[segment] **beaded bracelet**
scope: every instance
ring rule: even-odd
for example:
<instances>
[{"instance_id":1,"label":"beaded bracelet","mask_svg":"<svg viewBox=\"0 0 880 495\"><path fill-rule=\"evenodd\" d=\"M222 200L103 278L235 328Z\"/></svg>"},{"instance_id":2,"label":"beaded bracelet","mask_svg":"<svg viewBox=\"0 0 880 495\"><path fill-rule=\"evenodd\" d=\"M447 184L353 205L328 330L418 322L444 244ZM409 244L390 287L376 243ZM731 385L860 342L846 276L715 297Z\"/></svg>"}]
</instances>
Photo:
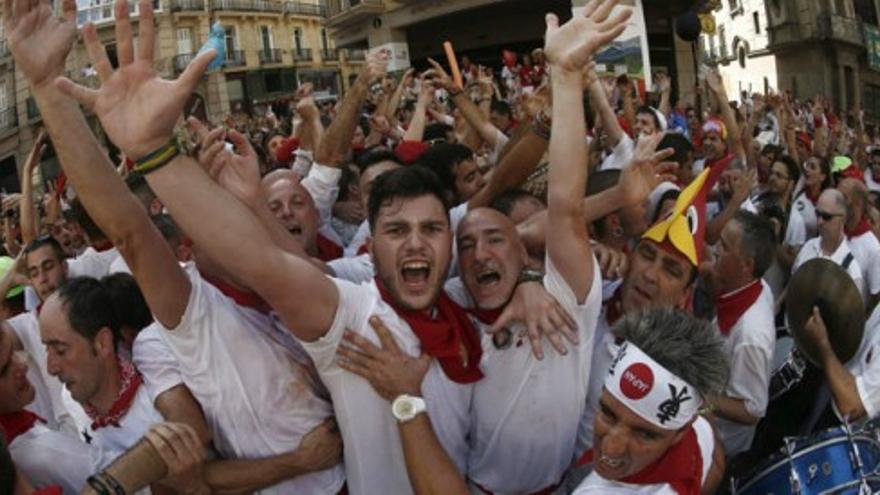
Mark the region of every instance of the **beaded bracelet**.
<instances>
[{"instance_id":1,"label":"beaded bracelet","mask_svg":"<svg viewBox=\"0 0 880 495\"><path fill-rule=\"evenodd\" d=\"M180 151L176 142L173 139L158 149L144 156L136 161L134 171L147 174L161 168L166 165L179 155Z\"/></svg>"},{"instance_id":2,"label":"beaded bracelet","mask_svg":"<svg viewBox=\"0 0 880 495\"><path fill-rule=\"evenodd\" d=\"M115 478L105 471L101 471L100 475L105 483L110 486L112 490L114 495L127 495L125 490Z\"/></svg>"},{"instance_id":3,"label":"beaded bracelet","mask_svg":"<svg viewBox=\"0 0 880 495\"><path fill-rule=\"evenodd\" d=\"M99 495L113 495L110 489L106 486L104 481L96 475L93 475L88 477L86 481L91 488Z\"/></svg>"}]
</instances>

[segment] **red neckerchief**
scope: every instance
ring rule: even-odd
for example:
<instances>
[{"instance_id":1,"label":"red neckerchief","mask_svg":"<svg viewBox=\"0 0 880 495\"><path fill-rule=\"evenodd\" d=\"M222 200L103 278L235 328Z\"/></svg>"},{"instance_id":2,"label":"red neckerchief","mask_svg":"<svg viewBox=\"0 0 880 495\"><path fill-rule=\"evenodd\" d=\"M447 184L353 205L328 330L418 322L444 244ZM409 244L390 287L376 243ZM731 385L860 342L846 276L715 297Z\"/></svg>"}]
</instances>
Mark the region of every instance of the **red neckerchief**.
<instances>
[{"instance_id":1,"label":"red neckerchief","mask_svg":"<svg viewBox=\"0 0 880 495\"><path fill-rule=\"evenodd\" d=\"M851 239L855 237L858 237L866 233L870 232L871 228L869 223L866 218L863 217L857 225L856 225L854 229L846 231L847 238Z\"/></svg>"},{"instance_id":2,"label":"red neckerchief","mask_svg":"<svg viewBox=\"0 0 880 495\"><path fill-rule=\"evenodd\" d=\"M408 165L414 163L430 148L429 144L421 141L403 140L394 150L394 154L399 158L404 165Z\"/></svg>"},{"instance_id":3,"label":"red neckerchief","mask_svg":"<svg viewBox=\"0 0 880 495\"><path fill-rule=\"evenodd\" d=\"M605 303L605 318L610 328L612 326L623 316L622 305L622 283L614 292L611 297Z\"/></svg>"},{"instance_id":4,"label":"red neckerchief","mask_svg":"<svg viewBox=\"0 0 880 495\"><path fill-rule=\"evenodd\" d=\"M761 294L763 290L763 285L760 278L743 287L733 292L719 296L717 303L717 307L718 325L723 336L728 336L733 326L740 318L755 302Z\"/></svg>"},{"instance_id":5,"label":"red neckerchief","mask_svg":"<svg viewBox=\"0 0 880 495\"><path fill-rule=\"evenodd\" d=\"M478 319L483 324L491 326L499 317L503 310L504 307L492 310L483 310L476 308L472 308L467 311Z\"/></svg>"},{"instance_id":6,"label":"red neckerchief","mask_svg":"<svg viewBox=\"0 0 880 495\"><path fill-rule=\"evenodd\" d=\"M52 485L36 491L32 492L32 495L63 495L63 491L61 487L57 485Z\"/></svg>"},{"instance_id":7,"label":"red neckerchief","mask_svg":"<svg viewBox=\"0 0 880 495\"><path fill-rule=\"evenodd\" d=\"M10 413L0 415L0 427L2 427L6 443L6 445L10 445L16 438L30 430L37 421L45 423L46 421L34 413L23 408L22 410Z\"/></svg>"},{"instance_id":8,"label":"red neckerchief","mask_svg":"<svg viewBox=\"0 0 880 495\"><path fill-rule=\"evenodd\" d=\"M806 187L803 191L805 197L815 206L821 194L821 190L816 194L815 195L811 194L810 190Z\"/></svg>"},{"instance_id":9,"label":"red neckerchief","mask_svg":"<svg viewBox=\"0 0 880 495\"><path fill-rule=\"evenodd\" d=\"M324 262L328 262L342 257L344 253L342 248L322 234L318 234L316 237L317 258Z\"/></svg>"},{"instance_id":10,"label":"red neckerchief","mask_svg":"<svg viewBox=\"0 0 880 495\"><path fill-rule=\"evenodd\" d=\"M357 255L361 255L369 253L369 248L368 248L366 240L365 241L358 249L357 254Z\"/></svg>"},{"instance_id":11,"label":"red neckerchief","mask_svg":"<svg viewBox=\"0 0 880 495\"><path fill-rule=\"evenodd\" d=\"M107 241L103 241L92 245L93 249L98 252L104 252L108 251L114 247L113 243L108 240Z\"/></svg>"},{"instance_id":12,"label":"red neckerchief","mask_svg":"<svg viewBox=\"0 0 880 495\"><path fill-rule=\"evenodd\" d=\"M483 375L479 368L482 352L478 333L464 310L450 299L443 289L436 303L437 319L431 319L422 311L412 311L400 308L392 299L377 276L375 282L383 301L393 308L398 315L407 322L420 341L424 352L433 357L437 358L447 377L455 382L464 384L478 381Z\"/></svg>"},{"instance_id":13,"label":"red neckerchief","mask_svg":"<svg viewBox=\"0 0 880 495\"><path fill-rule=\"evenodd\" d=\"M107 414L101 414L88 403L83 404L83 409L92 421L91 428L93 431L103 427L109 426L120 427L120 421L128 412L142 382L142 377L132 363L126 360L119 359L118 364L120 375L120 392L116 400L111 407Z\"/></svg>"},{"instance_id":14,"label":"red neckerchief","mask_svg":"<svg viewBox=\"0 0 880 495\"><path fill-rule=\"evenodd\" d=\"M200 273L203 279L215 287L228 297L232 299L238 305L254 309L262 313L267 314L271 312L271 306L257 294L253 292L239 289L221 280L212 277L201 272Z\"/></svg>"},{"instance_id":15,"label":"red neckerchief","mask_svg":"<svg viewBox=\"0 0 880 495\"><path fill-rule=\"evenodd\" d=\"M644 485L667 483L680 495L701 495L702 473L703 460L695 430L690 426L681 441L669 448L663 456L654 463L638 473L619 480L624 483ZM593 462L593 448L584 454L577 462L576 466L582 466Z\"/></svg>"}]
</instances>

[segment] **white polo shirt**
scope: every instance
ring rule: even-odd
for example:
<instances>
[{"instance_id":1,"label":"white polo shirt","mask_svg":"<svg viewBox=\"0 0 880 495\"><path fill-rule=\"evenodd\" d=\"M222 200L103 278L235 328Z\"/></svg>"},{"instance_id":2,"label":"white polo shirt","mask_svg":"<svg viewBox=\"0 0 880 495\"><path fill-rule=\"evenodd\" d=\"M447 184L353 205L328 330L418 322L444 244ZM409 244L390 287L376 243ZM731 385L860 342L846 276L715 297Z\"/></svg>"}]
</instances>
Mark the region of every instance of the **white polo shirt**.
<instances>
[{"instance_id":1,"label":"white polo shirt","mask_svg":"<svg viewBox=\"0 0 880 495\"><path fill-rule=\"evenodd\" d=\"M821 258L830 260L842 267L845 260L851 252L848 241L844 238L831 256L826 256L822 251L819 237L812 238L803 246L795 260L792 267L793 275L801 265L814 258ZM853 259L850 263L846 271L850 275L863 298L865 294L865 285L860 264L853 253Z\"/></svg>"},{"instance_id":2,"label":"white polo shirt","mask_svg":"<svg viewBox=\"0 0 880 495\"><path fill-rule=\"evenodd\" d=\"M379 317L391 332L403 352L417 357L421 351L420 341L405 321L383 300L373 282L357 285L331 277L339 292L339 301L334 321L324 336L315 342L303 342L303 346L313 359L323 381L330 393L337 421L343 437L346 474L349 492L355 495L387 494L404 495L413 493L408 476L396 422L392 415L390 403L379 396L366 380L339 367L337 351L345 330L350 330L368 339L376 345L381 345L368 320L373 315ZM466 439L470 421L470 409L473 384L459 384L448 378L437 361L433 360L422 382L422 393L435 432L440 442L460 472L464 473L469 449Z\"/></svg>"},{"instance_id":3,"label":"white polo shirt","mask_svg":"<svg viewBox=\"0 0 880 495\"><path fill-rule=\"evenodd\" d=\"M468 460L468 479L495 493L532 493L557 484L570 466L575 452L578 427L585 407L593 349L593 338L602 300L600 269L594 259L594 277L590 292L583 304L578 304L576 296L548 257L544 285L548 291L576 321L578 326L579 344L564 356L549 348L541 361L535 358L524 327L518 326L512 329L510 348L498 349L493 343L493 336L485 331L489 327L476 319L471 318L480 329L483 353L481 364L485 377L474 385L470 436L471 448ZM447 283L447 290L456 301L471 307L473 303L460 279Z\"/></svg>"},{"instance_id":4,"label":"white polo shirt","mask_svg":"<svg viewBox=\"0 0 880 495\"><path fill-rule=\"evenodd\" d=\"M772 289L762 280L762 291L757 300L742 315L731 328L729 334L723 337L725 354L729 357L730 372L724 395L731 398L743 400L746 411L752 416L760 418L764 416L767 406L772 357L776 339L776 331L774 317L774 299ZM715 424L725 448L726 456L731 457L749 448L755 432L755 425L747 425L729 421L719 417Z\"/></svg>"},{"instance_id":5,"label":"white polo shirt","mask_svg":"<svg viewBox=\"0 0 880 495\"><path fill-rule=\"evenodd\" d=\"M53 485L61 486L64 494L77 494L85 485L88 477L110 463L112 459L105 459L100 447L96 445L89 445L74 437L48 428L41 423L37 423L31 429L15 438L9 446L9 451L16 466L38 490Z\"/></svg>"},{"instance_id":6,"label":"white polo shirt","mask_svg":"<svg viewBox=\"0 0 880 495\"><path fill-rule=\"evenodd\" d=\"M314 368L291 334L272 316L237 304L203 279L192 263L185 269L192 286L187 306L181 321L175 329L166 329L162 334L178 363L184 382L201 405L218 451L226 458L259 459L296 450L303 436L332 415L332 407L321 391ZM318 493L337 493L344 483L343 469L341 465L326 470L306 474L262 490L261 494Z\"/></svg>"},{"instance_id":7,"label":"white polo shirt","mask_svg":"<svg viewBox=\"0 0 880 495\"><path fill-rule=\"evenodd\" d=\"M78 430L77 423L67 408L62 398L63 384L48 372L46 349L40 338L39 323L35 312L26 312L6 320L21 343L27 355L27 377L35 390L35 400L25 408L46 420L49 429L63 432L74 437L78 437Z\"/></svg>"},{"instance_id":8,"label":"white polo shirt","mask_svg":"<svg viewBox=\"0 0 880 495\"><path fill-rule=\"evenodd\" d=\"M852 253L855 257L861 269L864 282L866 295L874 295L880 292L880 243L871 230L860 235L848 238L849 247Z\"/></svg>"},{"instance_id":9,"label":"white polo shirt","mask_svg":"<svg viewBox=\"0 0 880 495\"><path fill-rule=\"evenodd\" d=\"M622 494L641 495L679 495L669 483L664 483L649 485L640 485L608 480L601 477L597 472L593 471L577 488L572 495L600 495L613 494L618 495ZM702 480L704 485L712 465L715 442L711 426L705 418L699 416L693 424L702 458Z\"/></svg>"},{"instance_id":10,"label":"white polo shirt","mask_svg":"<svg viewBox=\"0 0 880 495\"><path fill-rule=\"evenodd\" d=\"M815 237L818 233L818 222L814 203L807 197L805 192L801 191L793 201L791 207L792 211L797 211L803 219L807 234L808 239Z\"/></svg>"}]
</instances>

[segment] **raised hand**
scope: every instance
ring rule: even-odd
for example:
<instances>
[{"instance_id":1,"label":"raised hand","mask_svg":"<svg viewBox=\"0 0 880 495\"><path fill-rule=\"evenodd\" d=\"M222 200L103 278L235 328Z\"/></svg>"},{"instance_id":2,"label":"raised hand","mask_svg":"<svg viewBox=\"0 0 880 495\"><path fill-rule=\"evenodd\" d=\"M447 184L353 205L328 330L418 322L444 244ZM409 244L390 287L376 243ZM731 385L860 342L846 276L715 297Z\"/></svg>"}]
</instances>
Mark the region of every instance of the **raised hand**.
<instances>
[{"instance_id":1,"label":"raised hand","mask_svg":"<svg viewBox=\"0 0 880 495\"><path fill-rule=\"evenodd\" d=\"M671 148L655 151L659 143L664 137L663 132L645 136L640 136L635 149L632 162L622 170L618 186L623 194L623 200L626 205L637 205L645 201L653 190L664 180L674 181L672 174L677 166L675 162L662 162L675 152Z\"/></svg>"},{"instance_id":2,"label":"raised hand","mask_svg":"<svg viewBox=\"0 0 880 495\"><path fill-rule=\"evenodd\" d=\"M385 76L387 72L388 64L390 60L388 51L384 50L380 50L368 54L366 58L366 63L363 69L362 75L367 78L368 81L372 81Z\"/></svg>"},{"instance_id":3,"label":"raised hand","mask_svg":"<svg viewBox=\"0 0 880 495\"><path fill-rule=\"evenodd\" d=\"M526 282L518 285L513 294L510 301L488 331L492 333L500 332L515 322L520 322L525 324L527 335L531 343L533 354L538 360L543 359L543 348L541 342L542 335L546 337L554 348L562 355L568 354L563 340L567 340L570 344L577 345L579 341L577 323L554 297L548 293L540 283L534 282Z\"/></svg>"},{"instance_id":4,"label":"raised hand","mask_svg":"<svg viewBox=\"0 0 880 495\"><path fill-rule=\"evenodd\" d=\"M556 14L547 14L544 52L548 62L555 70L578 71L588 63L592 55L599 49L619 36L626 29L626 22L632 14L631 9L626 9L614 17L609 19L610 13L619 0L592 0L584 8L583 12L560 27Z\"/></svg>"},{"instance_id":5,"label":"raised hand","mask_svg":"<svg viewBox=\"0 0 880 495\"><path fill-rule=\"evenodd\" d=\"M83 38L90 58L102 83L100 89L93 90L77 85L66 78L58 78L57 83L59 89L95 112L111 140L132 159L138 159L168 143L172 136L174 126L181 114L183 107L209 64L216 54L216 50L209 50L196 57L176 81L160 80L153 68L156 37L152 1L140 0L139 49L135 59L127 0L118 0L115 6L117 50L119 69L114 71L93 25L87 24L83 29Z\"/></svg>"},{"instance_id":6,"label":"raised hand","mask_svg":"<svg viewBox=\"0 0 880 495\"><path fill-rule=\"evenodd\" d=\"M260 174L258 156L246 137L234 130L229 130L219 127L209 132L205 126L195 117L190 117L187 121L188 126L200 138L200 149L198 155L198 161L214 180L243 203L251 207L256 206L261 199L260 192ZM226 137L232 142L235 148L235 153L226 149Z\"/></svg>"},{"instance_id":7,"label":"raised hand","mask_svg":"<svg viewBox=\"0 0 880 495\"><path fill-rule=\"evenodd\" d=\"M53 16L51 4L45 1L11 0L4 0L3 19L9 45L17 66L34 87L39 87L52 82L64 69L66 59L76 37L76 0L61 0L61 17Z\"/></svg>"},{"instance_id":8,"label":"raised hand","mask_svg":"<svg viewBox=\"0 0 880 495\"><path fill-rule=\"evenodd\" d=\"M709 86L711 90L717 94L725 92L722 79L720 74L716 67L711 70L707 72L706 81Z\"/></svg>"},{"instance_id":9,"label":"raised hand","mask_svg":"<svg viewBox=\"0 0 880 495\"><path fill-rule=\"evenodd\" d=\"M422 77L431 78L436 85L448 91L454 92L457 88L452 78L439 63L428 57L428 61L432 68L424 73Z\"/></svg>"},{"instance_id":10,"label":"raised hand","mask_svg":"<svg viewBox=\"0 0 880 495\"><path fill-rule=\"evenodd\" d=\"M336 465L341 461L342 451L342 439L334 419L328 419L304 435L295 453L304 463L310 472L328 469Z\"/></svg>"}]
</instances>

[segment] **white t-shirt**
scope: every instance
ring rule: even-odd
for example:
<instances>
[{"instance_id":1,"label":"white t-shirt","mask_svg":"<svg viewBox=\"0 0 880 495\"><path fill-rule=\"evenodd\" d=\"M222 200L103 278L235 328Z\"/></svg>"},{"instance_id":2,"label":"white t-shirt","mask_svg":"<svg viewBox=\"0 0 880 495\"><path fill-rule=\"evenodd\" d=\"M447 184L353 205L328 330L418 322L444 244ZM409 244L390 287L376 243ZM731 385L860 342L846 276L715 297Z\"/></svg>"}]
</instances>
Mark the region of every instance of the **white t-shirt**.
<instances>
[{"instance_id":1,"label":"white t-shirt","mask_svg":"<svg viewBox=\"0 0 880 495\"><path fill-rule=\"evenodd\" d=\"M375 276L374 268L370 254L364 252L364 254L352 257L347 257L339 258L326 263L333 271L334 277L357 284L370 281Z\"/></svg>"},{"instance_id":2,"label":"white t-shirt","mask_svg":"<svg viewBox=\"0 0 880 495\"><path fill-rule=\"evenodd\" d=\"M607 480L594 471L583 481L573 493L573 495L613 494L650 495L675 495L679 493L667 483L648 485L639 485ZM711 426L707 420L702 417L698 417L693 424L702 457L702 480L705 485L709 471L712 467L713 453L715 446L715 442Z\"/></svg>"},{"instance_id":3,"label":"white t-shirt","mask_svg":"<svg viewBox=\"0 0 880 495\"><path fill-rule=\"evenodd\" d=\"M743 400L746 411L752 416L760 418L764 416L767 406L772 357L776 340L776 331L774 317L774 299L772 289L762 280L762 292L756 301L742 315L731 328L729 334L723 338L725 353L729 358L730 372L724 395L731 398ZM731 457L749 448L755 432L755 425L747 425L729 421L719 417L716 422L716 427L725 448L726 456Z\"/></svg>"},{"instance_id":4,"label":"white t-shirt","mask_svg":"<svg viewBox=\"0 0 880 495\"><path fill-rule=\"evenodd\" d=\"M351 241L344 249L344 257L351 257L358 256L361 247L365 245L367 240L371 236L371 232L368 220L364 220L358 228Z\"/></svg>"},{"instance_id":5,"label":"white t-shirt","mask_svg":"<svg viewBox=\"0 0 880 495\"><path fill-rule=\"evenodd\" d=\"M178 385L183 383L177 359L172 352L158 323L152 323L139 332L132 346L132 360L136 367L141 372L143 379L143 384L147 389L151 401L155 404L156 399L163 393Z\"/></svg>"},{"instance_id":6,"label":"white t-shirt","mask_svg":"<svg viewBox=\"0 0 880 495\"><path fill-rule=\"evenodd\" d=\"M801 265L814 258L819 258L828 259L841 266L842 266L847 256L851 253L848 241L844 238L836 250L830 257L823 254L820 244L821 240L818 236L807 242L800 251L793 264L792 273L794 274ZM848 267L847 271L853 280L863 297L865 293L865 286L861 268L858 261L854 256Z\"/></svg>"},{"instance_id":7,"label":"white t-shirt","mask_svg":"<svg viewBox=\"0 0 880 495\"><path fill-rule=\"evenodd\" d=\"M797 211L802 216L807 234L807 238L812 238L818 234L818 222L814 204L803 191L792 201L792 211Z\"/></svg>"},{"instance_id":8,"label":"white t-shirt","mask_svg":"<svg viewBox=\"0 0 880 495\"><path fill-rule=\"evenodd\" d=\"M62 399L63 384L48 372L46 348L41 341L37 316L34 312L25 312L7 320L27 355L27 362L28 366L27 377L35 390L35 400L25 408L46 420L49 429L63 432L74 437L78 436L77 423L71 415Z\"/></svg>"},{"instance_id":9,"label":"white t-shirt","mask_svg":"<svg viewBox=\"0 0 880 495\"><path fill-rule=\"evenodd\" d=\"M163 421L161 414L154 408L153 403L147 388L142 383L137 392L126 414L121 418L119 427L110 425L96 429L91 428L91 421L84 425L83 435L91 439L91 444L102 450L105 454L105 460L109 462L125 452L146 434L153 425ZM80 408L84 417L85 413L80 404L72 402Z\"/></svg>"},{"instance_id":10,"label":"white t-shirt","mask_svg":"<svg viewBox=\"0 0 880 495\"><path fill-rule=\"evenodd\" d=\"M496 142L489 155L489 160L492 166L496 166L500 157L501 153L509 141L510 138L500 130L496 128Z\"/></svg>"},{"instance_id":11,"label":"white t-shirt","mask_svg":"<svg viewBox=\"0 0 880 495\"><path fill-rule=\"evenodd\" d=\"M621 137L618 143L610 154L603 161L600 167L600 170L622 169L630 163L634 155L635 145L634 140L624 132Z\"/></svg>"},{"instance_id":12,"label":"white t-shirt","mask_svg":"<svg viewBox=\"0 0 880 495\"><path fill-rule=\"evenodd\" d=\"M16 466L38 490L53 485L59 485L65 494L78 494L85 485L87 478L110 463L110 459L105 459L100 448L94 445L89 445L74 437L50 429L38 422L31 429L15 438L8 447Z\"/></svg>"},{"instance_id":13,"label":"white t-shirt","mask_svg":"<svg viewBox=\"0 0 880 495\"><path fill-rule=\"evenodd\" d=\"M855 378L856 386L859 397L865 409L868 419L873 419L880 415L880 304L873 311L865 324L864 333L860 347L855 355L846 363L846 367Z\"/></svg>"},{"instance_id":14,"label":"white t-shirt","mask_svg":"<svg viewBox=\"0 0 880 495\"><path fill-rule=\"evenodd\" d=\"M420 354L420 341L405 321L382 299L374 283L356 285L331 277L339 292L339 301L334 322L323 337L313 342L303 342L303 346L311 356L332 398L336 419L343 437L346 473L349 493L359 495L386 494L403 495L412 494L396 422L392 415L389 402L379 396L366 380L339 367L337 360L337 350L345 330L350 330L380 346L379 340L367 319L374 315L380 318L392 334L403 352L416 356ZM434 359L422 383L422 393L435 432L440 442L460 472L464 473L469 449L466 439L470 421L469 415L473 384L458 384L447 377L438 362Z\"/></svg>"},{"instance_id":15,"label":"white t-shirt","mask_svg":"<svg viewBox=\"0 0 880 495\"><path fill-rule=\"evenodd\" d=\"M318 393L322 390L310 361L290 333L272 316L237 304L203 279L191 263L186 270L192 286L186 310L176 329L167 329L162 333L178 363L184 382L201 405L213 436L214 445L223 456L230 458L259 459L296 450L303 436L332 415L332 406ZM337 493L345 481L341 465L326 470L306 474L260 491L261 494L315 493Z\"/></svg>"},{"instance_id":16,"label":"white t-shirt","mask_svg":"<svg viewBox=\"0 0 880 495\"><path fill-rule=\"evenodd\" d=\"M115 248L108 249L100 252L90 246L80 255L73 259L67 260L69 277L82 276L86 276L99 279L107 275L110 271L110 267L114 260L119 257L119 251Z\"/></svg>"},{"instance_id":17,"label":"white t-shirt","mask_svg":"<svg viewBox=\"0 0 880 495\"><path fill-rule=\"evenodd\" d=\"M870 192L880 192L880 183L873 176L873 172L870 166L864 171L865 177L865 182Z\"/></svg>"},{"instance_id":18,"label":"white t-shirt","mask_svg":"<svg viewBox=\"0 0 880 495\"><path fill-rule=\"evenodd\" d=\"M785 246L799 247L804 245L810 236L808 236L806 226L802 214L795 209L793 207L789 214L788 222L783 242Z\"/></svg>"},{"instance_id":19,"label":"white t-shirt","mask_svg":"<svg viewBox=\"0 0 880 495\"><path fill-rule=\"evenodd\" d=\"M475 384L471 413L470 450L468 461L468 478L480 486L495 493L532 493L557 484L568 469L575 452L578 426L584 410L593 350L593 336L602 301L600 270L594 259L594 276L591 289L583 304L578 304L576 296L548 257L544 282L546 289L578 324L579 345L564 356L550 348L541 361L535 358L523 327L515 327L511 338L517 340L506 349L497 349L485 325L475 318L471 318L481 331L483 354L481 362L485 377ZM457 278L446 285L451 297L463 305L473 306L464 286Z\"/></svg>"},{"instance_id":20,"label":"white t-shirt","mask_svg":"<svg viewBox=\"0 0 880 495\"><path fill-rule=\"evenodd\" d=\"M848 238L849 247L862 270L863 279L865 284L865 295L872 295L880 293L880 244L873 232L869 231L857 236Z\"/></svg>"}]
</instances>

